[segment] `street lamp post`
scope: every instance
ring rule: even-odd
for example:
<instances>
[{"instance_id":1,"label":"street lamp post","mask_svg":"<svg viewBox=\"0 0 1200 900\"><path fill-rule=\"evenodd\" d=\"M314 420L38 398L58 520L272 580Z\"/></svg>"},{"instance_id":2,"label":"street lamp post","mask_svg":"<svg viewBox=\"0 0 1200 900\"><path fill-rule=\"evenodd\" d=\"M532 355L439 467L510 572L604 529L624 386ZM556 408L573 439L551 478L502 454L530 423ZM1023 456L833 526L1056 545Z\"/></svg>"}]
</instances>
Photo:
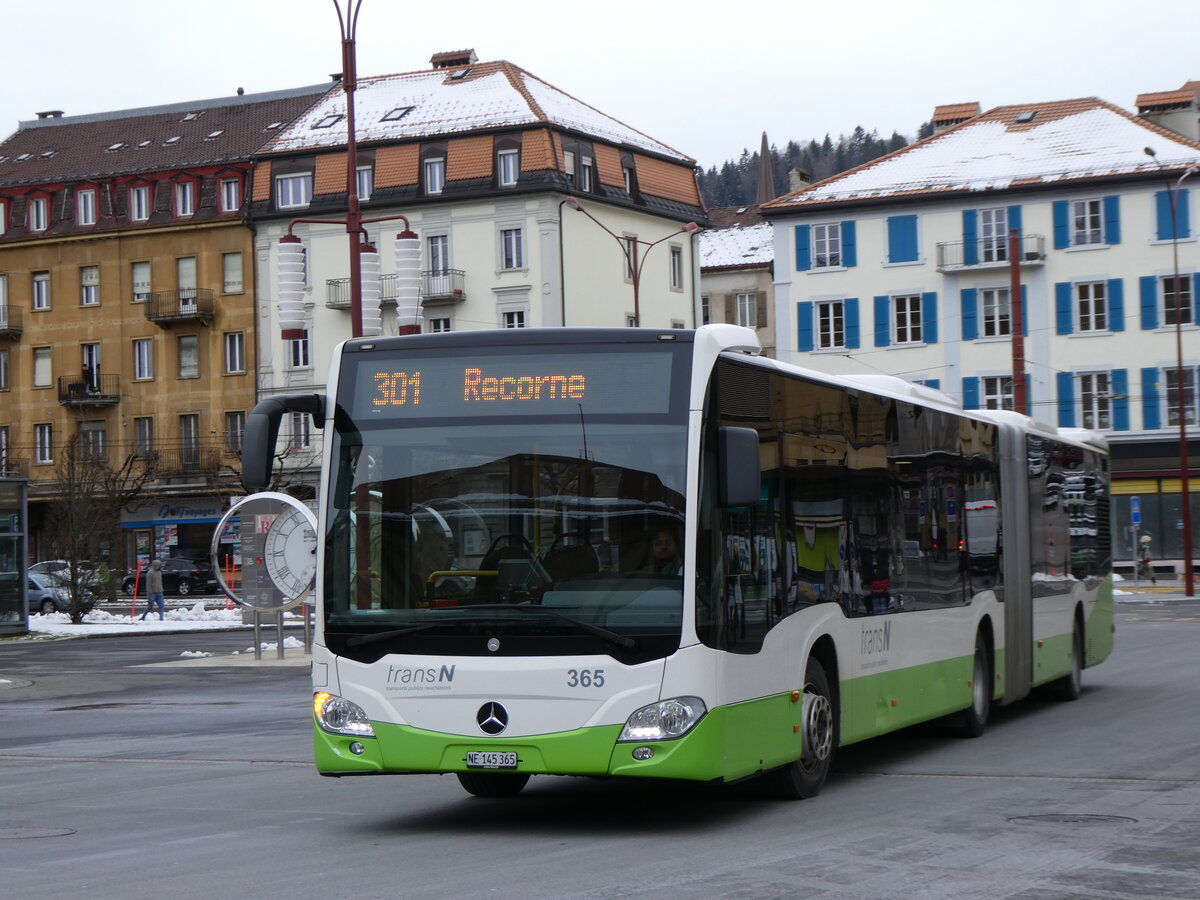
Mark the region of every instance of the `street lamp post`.
<instances>
[{"instance_id":1,"label":"street lamp post","mask_svg":"<svg viewBox=\"0 0 1200 900\"><path fill-rule=\"evenodd\" d=\"M621 248L631 274L634 304L634 327L640 327L640 280L643 264L648 254L653 247L675 236L696 231L699 226L696 222L689 222L678 230L652 242L643 241L635 237L622 237L617 235L585 209L575 197L567 197L564 202L569 207L582 213L615 240Z\"/></svg>"},{"instance_id":2,"label":"street lamp post","mask_svg":"<svg viewBox=\"0 0 1200 900\"><path fill-rule=\"evenodd\" d=\"M1167 190L1171 223L1174 279L1173 283L1177 365L1176 370L1176 390L1179 431L1179 454L1185 588L1186 597L1194 597L1194 576L1189 484L1189 458L1186 427L1187 414L1182 343L1182 317L1178 244L1177 208L1179 192L1184 179L1200 171L1199 167L1191 166L1172 184L1166 173L1166 169L1151 146L1143 151L1153 159L1163 177Z\"/></svg>"}]
</instances>

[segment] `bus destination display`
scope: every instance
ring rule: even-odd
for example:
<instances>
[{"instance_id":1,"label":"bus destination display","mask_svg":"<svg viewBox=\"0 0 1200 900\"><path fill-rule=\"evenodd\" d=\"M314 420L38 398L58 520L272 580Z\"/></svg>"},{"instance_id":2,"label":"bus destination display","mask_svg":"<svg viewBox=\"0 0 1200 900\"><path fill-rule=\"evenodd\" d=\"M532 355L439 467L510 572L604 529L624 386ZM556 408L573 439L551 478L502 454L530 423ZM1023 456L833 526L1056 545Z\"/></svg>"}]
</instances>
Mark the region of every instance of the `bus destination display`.
<instances>
[{"instance_id":1,"label":"bus destination display","mask_svg":"<svg viewBox=\"0 0 1200 900\"><path fill-rule=\"evenodd\" d=\"M359 361L352 405L356 415L395 417L438 417L571 414L640 413L666 413L669 407L673 353L669 352L614 352L446 357L406 355L402 358Z\"/></svg>"}]
</instances>

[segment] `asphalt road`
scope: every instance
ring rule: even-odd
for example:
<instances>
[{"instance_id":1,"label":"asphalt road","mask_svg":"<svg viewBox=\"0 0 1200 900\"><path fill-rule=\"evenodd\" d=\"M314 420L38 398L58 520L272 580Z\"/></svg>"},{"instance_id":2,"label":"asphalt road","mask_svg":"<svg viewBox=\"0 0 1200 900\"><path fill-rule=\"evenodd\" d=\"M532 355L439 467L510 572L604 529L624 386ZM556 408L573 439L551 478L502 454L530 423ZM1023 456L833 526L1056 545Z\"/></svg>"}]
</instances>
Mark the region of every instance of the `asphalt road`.
<instances>
[{"instance_id":1,"label":"asphalt road","mask_svg":"<svg viewBox=\"0 0 1200 900\"><path fill-rule=\"evenodd\" d=\"M927 727L845 749L823 795L797 804L766 800L748 785L725 788L537 777L517 800L489 801L466 796L453 777L321 779L310 766L308 669L303 665L212 666L180 659L185 649L226 653L250 645L245 632L0 643L0 737L0 861L3 897L108 900L231 898L607 898L665 896L756 898L1200 898L1200 691L1200 603L1166 599L1160 604L1119 606L1116 653L1085 676L1085 694L1073 704L1034 700L998 712L981 740L954 739Z\"/></svg>"}]
</instances>

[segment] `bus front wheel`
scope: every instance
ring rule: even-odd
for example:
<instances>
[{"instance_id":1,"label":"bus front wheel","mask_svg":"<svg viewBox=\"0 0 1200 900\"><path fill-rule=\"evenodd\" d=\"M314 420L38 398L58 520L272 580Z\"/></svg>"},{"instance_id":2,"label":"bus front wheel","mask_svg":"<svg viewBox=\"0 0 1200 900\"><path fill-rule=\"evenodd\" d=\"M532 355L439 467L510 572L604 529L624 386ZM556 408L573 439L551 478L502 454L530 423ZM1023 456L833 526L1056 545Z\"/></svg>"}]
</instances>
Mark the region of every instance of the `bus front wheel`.
<instances>
[{"instance_id":1,"label":"bus front wheel","mask_svg":"<svg viewBox=\"0 0 1200 900\"><path fill-rule=\"evenodd\" d=\"M474 772L461 772L456 774L462 787L469 793L478 797L498 798L515 796L522 791L529 779L529 774L517 773L495 773L485 774Z\"/></svg>"},{"instance_id":2,"label":"bus front wheel","mask_svg":"<svg viewBox=\"0 0 1200 900\"><path fill-rule=\"evenodd\" d=\"M804 689L802 697L802 756L794 762L768 775L774 794L784 799L795 800L816 796L823 786L830 769L837 743L837 728L838 714L835 699L822 663L815 659L810 659L807 664Z\"/></svg>"}]
</instances>

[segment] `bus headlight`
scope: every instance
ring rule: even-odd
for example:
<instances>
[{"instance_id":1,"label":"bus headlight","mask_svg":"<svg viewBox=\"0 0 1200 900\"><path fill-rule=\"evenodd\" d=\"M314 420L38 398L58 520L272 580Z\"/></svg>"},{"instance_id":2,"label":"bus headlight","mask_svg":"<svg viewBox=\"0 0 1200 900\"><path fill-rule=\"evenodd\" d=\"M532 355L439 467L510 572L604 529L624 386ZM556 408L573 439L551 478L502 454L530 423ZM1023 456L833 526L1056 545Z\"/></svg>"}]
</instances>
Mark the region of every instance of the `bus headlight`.
<instances>
[{"instance_id":1,"label":"bus headlight","mask_svg":"<svg viewBox=\"0 0 1200 900\"><path fill-rule=\"evenodd\" d=\"M314 714L318 724L323 730L337 734L364 737L376 737L364 710L358 705L348 700L323 692L316 692L313 699Z\"/></svg>"},{"instance_id":2,"label":"bus headlight","mask_svg":"<svg viewBox=\"0 0 1200 900\"><path fill-rule=\"evenodd\" d=\"M661 701L638 709L629 717L618 739L619 742L631 742L677 739L692 729L707 712L704 702L698 697L686 696Z\"/></svg>"}]
</instances>

